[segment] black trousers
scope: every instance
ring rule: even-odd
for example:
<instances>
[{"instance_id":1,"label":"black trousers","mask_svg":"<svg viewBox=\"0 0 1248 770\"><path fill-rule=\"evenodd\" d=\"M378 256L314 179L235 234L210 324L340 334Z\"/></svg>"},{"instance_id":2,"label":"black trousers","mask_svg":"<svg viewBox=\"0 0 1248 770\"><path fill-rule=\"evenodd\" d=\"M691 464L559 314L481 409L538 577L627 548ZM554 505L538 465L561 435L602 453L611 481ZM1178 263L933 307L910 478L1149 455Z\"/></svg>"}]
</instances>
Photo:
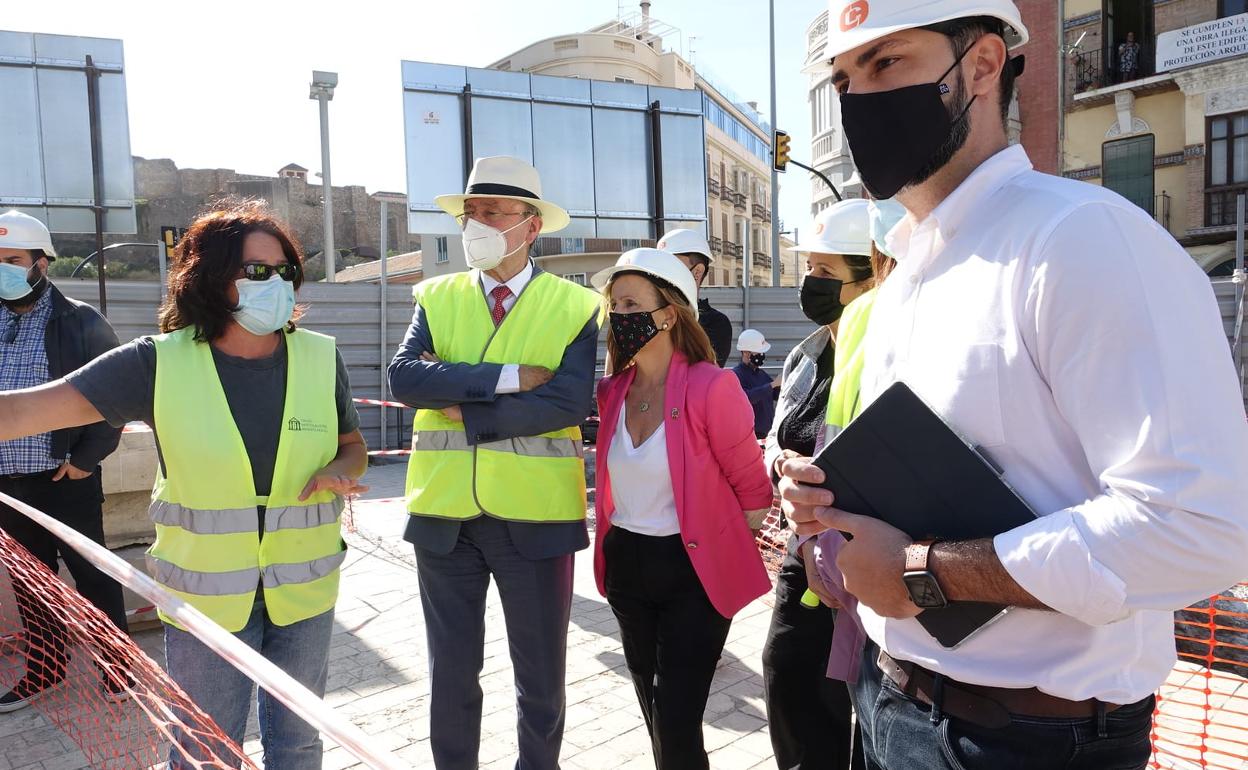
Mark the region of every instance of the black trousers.
<instances>
[{"instance_id":1,"label":"black trousers","mask_svg":"<svg viewBox=\"0 0 1248 770\"><path fill-rule=\"evenodd\" d=\"M849 689L845 683L827 678L826 671L834 625L834 611L822 605L815 608L804 607L799 601L808 587L804 565L798 554L794 535L778 575L772 619L762 657L765 695L771 741L779 770L840 770L863 767L862 751L854 751L855 738Z\"/></svg>"},{"instance_id":2,"label":"black trousers","mask_svg":"<svg viewBox=\"0 0 1248 770\"><path fill-rule=\"evenodd\" d=\"M77 591L103 612L122 633L127 629L122 588L72 548L24 515L0 503L0 526L54 573L58 571L58 555L65 563L74 580ZM54 471L14 478L0 478L0 491L39 509L101 544L104 540L102 517L103 496L99 468L91 476L75 481L66 477L53 482ZM38 685L49 685L63 678L68 658L69 636L61 620L38 597L45 592L15 574L10 574L20 618L28 636L27 677Z\"/></svg>"},{"instance_id":3,"label":"black trousers","mask_svg":"<svg viewBox=\"0 0 1248 770\"><path fill-rule=\"evenodd\" d=\"M704 770L709 767L703 740L702 725L709 689L732 622L715 611L694 570L680 535L653 538L616 527L609 529L604 542L606 597L619 623L625 656L652 743L656 767L660 770Z\"/></svg>"}]
</instances>

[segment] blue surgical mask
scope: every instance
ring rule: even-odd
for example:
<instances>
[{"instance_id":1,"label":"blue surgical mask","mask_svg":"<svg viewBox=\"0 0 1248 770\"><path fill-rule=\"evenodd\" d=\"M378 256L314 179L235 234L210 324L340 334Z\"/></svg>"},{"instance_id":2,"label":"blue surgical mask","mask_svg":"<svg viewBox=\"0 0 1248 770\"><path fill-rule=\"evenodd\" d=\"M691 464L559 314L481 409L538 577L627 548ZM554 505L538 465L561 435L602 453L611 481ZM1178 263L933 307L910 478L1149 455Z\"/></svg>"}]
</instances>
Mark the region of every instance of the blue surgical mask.
<instances>
[{"instance_id":1,"label":"blue surgical mask","mask_svg":"<svg viewBox=\"0 0 1248 770\"><path fill-rule=\"evenodd\" d=\"M14 301L23 299L32 293L33 287L30 281L30 269L9 263L0 263L0 300Z\"/></svg>"},{"instance_id":2,"label":"blue surgical mask","mask_svg":"<svg viewBox=\"0 0 1248 770\"><path fill-rule=\"evenodd\" d=\"M254 281L246 279L240 279L235 282L239 294L238 307L233 314L234 320L247 331L259 337L275 332L283 328L291 319L295 306L295 294L292 282L282 280L280 276L274 275L266 281Z\"/></svg>"},{"instance_id":3,"label":"blue surgical mask","mask_svg":"<svg viewBox=\"0 0 1248 770\"><path fill-rule=\"evenodd\" d=\"M899 203L892 199L869 201L868 209L870 224L870 237L880 251L888 257L896 258L887 248L885 242L885 236L907 215L907 210Z\"/></svg>"}]
</instances>

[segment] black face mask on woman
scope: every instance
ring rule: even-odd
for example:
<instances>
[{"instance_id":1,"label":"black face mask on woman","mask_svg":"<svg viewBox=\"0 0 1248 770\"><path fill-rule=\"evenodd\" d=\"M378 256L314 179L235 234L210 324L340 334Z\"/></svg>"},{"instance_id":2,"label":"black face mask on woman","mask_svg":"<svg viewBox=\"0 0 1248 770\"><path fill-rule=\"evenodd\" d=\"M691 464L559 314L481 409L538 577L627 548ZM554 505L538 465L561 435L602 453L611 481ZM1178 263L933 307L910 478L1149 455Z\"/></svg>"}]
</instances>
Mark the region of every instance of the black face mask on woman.
<instances>
[{"instance_id":1,"label":"black face mask on woman","mask_svg":"<svg viewBox=\"0 0 1248 770\"><path fill-rule=\"evenodd\" d=\"M838 279L806 275L803 280L799 300L800 307L809 320L820 326L832 324L841 317L844 307L840 298L842 287L862 281L844 282Z\"/></svg>"},{"instance_id":2,"label":"black face mask on woman","mask_svg":"<svg viewBox=\"0 0 1248 770\"><path fill-rule=\"evenodd\" d=\"M620 355L618 366L624 366L651 340L658 335L659 330L654 321L650 310L631 313L619 313L611 312L609 316L612 334Z\"/></svg>"}]
</instances>

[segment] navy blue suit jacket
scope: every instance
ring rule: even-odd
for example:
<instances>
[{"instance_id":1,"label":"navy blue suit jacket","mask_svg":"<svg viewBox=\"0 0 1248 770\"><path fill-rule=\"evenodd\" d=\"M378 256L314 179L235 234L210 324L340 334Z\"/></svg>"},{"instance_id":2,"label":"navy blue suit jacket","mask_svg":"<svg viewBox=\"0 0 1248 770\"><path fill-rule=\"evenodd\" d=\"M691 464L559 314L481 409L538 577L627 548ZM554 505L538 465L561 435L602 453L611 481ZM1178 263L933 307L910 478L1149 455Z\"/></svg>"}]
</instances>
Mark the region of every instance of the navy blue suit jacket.
<instances>
[{"instance_id":1,"label":"navy blue suit jacket","mask_svg":"<svg viewBox=\"0 0 1248 770\"><path fill-rule=\"evenodd\" d=\"M593 315L565 351L560 365L549 382L528 392L497 395L495 391L503 364L488 363L474 364L423 361L420 354L436 350L423 307L417 305L407 335L387 371L392 397L417 409L440 409L454 405L460 405L468 443L475 444L533 435L581 424L590 413L593 404L598 328L598 316ZM587 548L589 539L584 521L537 524L508 521L513 542L522 556L531 559L551 558ZM404 537L418 547L436 553L450 553L458 538L460 521L410 515ZM529 285L543 271L535 264ZM486 304L483 291L476 298Z\"/></svg>"}]
</instances>

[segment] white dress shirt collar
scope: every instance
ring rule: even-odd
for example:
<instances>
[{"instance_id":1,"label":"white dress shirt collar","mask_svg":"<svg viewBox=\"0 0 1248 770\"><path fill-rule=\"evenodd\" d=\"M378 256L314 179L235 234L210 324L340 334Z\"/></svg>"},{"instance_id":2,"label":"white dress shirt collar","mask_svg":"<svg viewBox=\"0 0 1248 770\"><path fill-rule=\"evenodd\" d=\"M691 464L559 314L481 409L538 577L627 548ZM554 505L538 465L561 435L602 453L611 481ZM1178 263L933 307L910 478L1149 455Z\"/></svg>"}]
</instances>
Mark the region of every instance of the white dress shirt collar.
<instances>
[{"instance_id":1,"label":"white dress shirt collar","mask_svg":"<svg viewBox=\"0 0 1248 770\"><path fill-rule=\"evenodd\" d=\"M532 277L534 268L533 262L530 258L523 269L504 284L511 290L513 298L518 297ZM501 283L483 271L480 271L480 278L484 293L488 297L491 293Z\"/></svg>"}]
</instances>

